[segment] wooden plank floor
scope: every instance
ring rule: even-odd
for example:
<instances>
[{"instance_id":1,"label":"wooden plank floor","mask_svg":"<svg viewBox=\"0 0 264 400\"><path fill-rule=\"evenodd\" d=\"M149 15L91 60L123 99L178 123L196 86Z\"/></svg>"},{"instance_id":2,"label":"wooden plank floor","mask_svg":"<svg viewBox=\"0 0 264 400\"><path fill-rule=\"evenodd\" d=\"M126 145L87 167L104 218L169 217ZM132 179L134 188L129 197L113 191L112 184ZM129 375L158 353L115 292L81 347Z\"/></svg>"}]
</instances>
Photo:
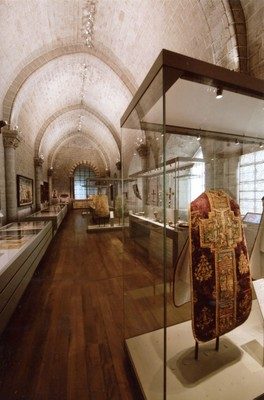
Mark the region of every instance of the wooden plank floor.
<instances>
[{"instance_id":1,"label":"wooden plank floor","mask_svg":"<svg viewBox=\"0 0 264 400\"><path fill-rule=\"evenodd\" d=\"M120 400L140 400L141 396L129 367L123 344L123 306L122 251L121 234L117 232L86 234L86 222L82 217L80 211L72 211L66 218L52 242L0 340L0 400L7 400Z\"/></svg>"}]
</instances>

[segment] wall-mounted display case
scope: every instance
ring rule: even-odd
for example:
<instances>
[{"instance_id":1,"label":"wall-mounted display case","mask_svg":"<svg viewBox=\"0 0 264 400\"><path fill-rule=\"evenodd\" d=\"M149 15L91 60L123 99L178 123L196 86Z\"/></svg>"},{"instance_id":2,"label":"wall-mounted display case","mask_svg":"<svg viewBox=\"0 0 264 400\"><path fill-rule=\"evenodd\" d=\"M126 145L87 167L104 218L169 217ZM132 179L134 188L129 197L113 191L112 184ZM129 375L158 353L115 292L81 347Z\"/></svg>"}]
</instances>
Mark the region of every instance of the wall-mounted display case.
<instances>
[{"instance_id":1,"label":"wall-mounted display case","mask_svg":"<svg viewBox=\"0 0 264 400\"><path fill-rule=\"evenodd\" d=\"M241 219L249 212L262 215L264 157L263 147L264 137L264 82L257 79L178 54L163 50L146 77L121 119L122 133L122 158L123 198L129 213L129 225L124 227L124 326L126 348L144 396L147 400L176 399L253 399L264 392L263 369L263 316L253 292L254 299L251 305L249 261L252 277L257 269L257 280L263 279L264 253L264 223L258 220L252 234L256 237L247 254L242 224L246 230L250 227ZM202 330L214 323L213 337L216 341L199 340L192 328L198 325ZM258 174L247 170L247 157L253 154L258 166L253 168ZM201 287L210 294L202 305L198 294ZM228 310L227 304L233 305L222 319L222 309ZM213 240L206 230L209 225L214 233ZM232 256L224 258L223 251L229 251ZM222 328L232 321L226 334ZM214 316L209 318L207 310L214 310ZM198 254L199 264L195 264L194 254ZM135 262L127 263L128 253ZM194 238L196 233L200 235L198 243ZM209 259L203 258L206 251Z\"/></svg>"},{"instance_id":2,"label":"wall-mounted display case","mask_svg":"<svg viewBox=\"0 0 264 400\"><path fill-rule=\"evenodd\" d=\"M57 204L55 205L51 205L46 208L41 210L26 217L26 221L52 221L53 233L54 236L57 231L64 218L67 213L67 204Z\"/></svg>"},{"instance_id":3,"label":"wall-mounted display case","mask_svg":"<svg viewBox=\"0 0 264 400\"><path fill-rule=\"evenodd\" d=\"M51 222L38 221L34 222L16 222L8 224L0 229L0 319L0 333L2 332L16 307L34 272L37 266L45 252L52 238L52 226Z\"/></svg>"}]
</instances>

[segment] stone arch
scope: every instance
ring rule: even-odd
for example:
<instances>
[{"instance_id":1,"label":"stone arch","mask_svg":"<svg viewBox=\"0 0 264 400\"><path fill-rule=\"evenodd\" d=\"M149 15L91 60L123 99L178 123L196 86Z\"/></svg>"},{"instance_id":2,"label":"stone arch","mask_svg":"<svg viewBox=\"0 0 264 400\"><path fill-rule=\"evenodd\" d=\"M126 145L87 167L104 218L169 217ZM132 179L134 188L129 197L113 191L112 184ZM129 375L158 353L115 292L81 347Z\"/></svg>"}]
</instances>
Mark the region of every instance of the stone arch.
<instances>
[{"instance_id":1,"label":"stone arch","mask_svg":"<svg viewBox=\"0 0 264 400\"><path fill-rule=\"evenodd\" d=\"M242 72L247 73L249 72L248 59L248 53L247 34L247 30L245 16L243 8L240 0L232 1L234 0L229 0L228 2L233 19L233 23L235 34L236 39L238 56L239 64L239 70Z\"/></svg>"},{"instance_id":2,"label":"stone arch","mask_svg":"<svg viewBox=\"0 0 264 400\"><path fill-rule=\"evenodd\" d=\"M111 57L104 52L98 49L103 47L101 46L89 48L84 45L74 45L70 44L52 49L46 52L34 59L22 68L10 86L5 96L3 103L3 119L11 123L12 110L17 95L19 91L28 78L37 70L50 61L56 58L67 55L79 53L86 53L92 55L108 66L116 74L133 96L136 91L136 86L132 80L132 78L127 72L123 72L128 70L122 66L120 61L115 56L111 55Z\"/></svg>"},{"instance_id":3,"label":"stone arch","mask_svg":"<svg viewBox=\"0 0 264 400\"><path fill-rule=\"evenodd\" d=\"M50 152L48 159L48 166L51 167L53 166L54 160L57 153L65 144L65 143L73 138L83 137L82 136L81 134L77 134L77 136L75 132L71 132L66 136L65 136L64 140L58 144L54 146ZM105 165L108 169L110 166L110 161L108 155L104 150L99 144L94 142L93 140L89 139L90 140L95 144L101 153L103 157L102 158Z\"/></svg>"},{"instance_id":4,"label":"stone arch","mask_svg":"<svg viewBox=\"0 0 264 400\"><path fill-rule=\"evenodd\" d=\"M87 160L83 160L73 164L69 171L69 176L72 177L74 176L75 169L79 166L81 165L85 165L92 169L99 178L100 174L98 168L93 164L89 161Z\"/></svg>"},{"instance_id":5,"label":"stone arch","mask_svg":"<svg viewBox=\"0 0 264 400\"><path fill-rule=\"evenodd\" d=\"M92 109L84 104L74 104L76 105L68 106L56 112L48 118L42 126L37 135L35 142L35 153L36 157L39 154L40 146L43 137L45 133L45 132L51 123L52 123L60 116L74 110L83 110L91 114L97 119L104 125L106 126L113 136L119 150L120 153L121 149L121 143L120 139L116 130L108 119L101 114Z\"/></svg>"},{"instance_id":6,"label":"stone arch","mask_svg":"<svg viewBox=\"0 0 264 400\"><path fill-rule=\"evenodd\" d=\"M216 3L198 0L199 5L203 12L210 34L213 52L213 56L214 64L221 65L236 71L247 72L247 52L246 29L245 19L243 9L239 0L220 0ZM219 37L219 17L224 27L220 34L226 35L226 46L219 46L219 41L223 38ZM224 11L224 17L221 18L220 8Z\"/></svg>"}]
</instances>

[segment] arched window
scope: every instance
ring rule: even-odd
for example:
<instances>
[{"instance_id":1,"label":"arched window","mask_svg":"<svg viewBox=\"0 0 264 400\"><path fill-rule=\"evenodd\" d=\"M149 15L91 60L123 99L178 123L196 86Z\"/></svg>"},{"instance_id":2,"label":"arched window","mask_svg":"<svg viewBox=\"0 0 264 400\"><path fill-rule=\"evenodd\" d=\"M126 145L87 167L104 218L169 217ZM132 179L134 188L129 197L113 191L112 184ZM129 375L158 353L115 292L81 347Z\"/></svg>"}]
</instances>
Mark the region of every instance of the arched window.
<instances>
[{"instance_id":1,"label":"arched window","mask_svg":"<svg viewBox=\"0 0 264 400\"><path fill-rule=\"evenodd\" d=\"M87 165L80 165L75 169L74 176L74 198L77 199L84 199L88 197L88 196L92 194L96 194L97 192L96 188L93 188L89 185L88 184L87 179L96 177L96 175L94 171Z\"/></svg>"},{"instance_id":2,"label":"arched window","mask_svg":"<svg viewBox=\"0 0 264 400\"><path fill-rule=\"evenodd\" d=\"M245 214L248 212L262 213L262 202L261 200L264 195L264 150L260 150L253 153L245 154L240 157L239 176L239 199L241 214Z\"/></svg>"}]
</instances>

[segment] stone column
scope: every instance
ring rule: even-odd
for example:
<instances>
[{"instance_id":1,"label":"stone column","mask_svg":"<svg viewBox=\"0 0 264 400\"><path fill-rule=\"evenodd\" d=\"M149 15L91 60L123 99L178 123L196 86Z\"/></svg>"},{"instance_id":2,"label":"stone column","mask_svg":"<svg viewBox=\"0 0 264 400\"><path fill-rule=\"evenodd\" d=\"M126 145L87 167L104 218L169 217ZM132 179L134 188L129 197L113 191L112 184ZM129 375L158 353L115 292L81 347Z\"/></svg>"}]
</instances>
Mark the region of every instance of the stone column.
<instances>
[{"instance_id":1,"label":"stone column","mask_svg":"<svg viewBox=\"0 0 264 400\"><path fill-rule=\"evenodd\" d=\"M70 175L69 177L70 185L70 198L73 199L74 199L74 177Z\"/></svg>"},{"instance_id":2,"label":"stone column","mask_svg":"<svg viewBox=\"0 0 264 400\"><path fill-rule=\"evenodd\" d=\"M36 157L34 158L35 172L35 194L36 210L40 210L41 208L41 191L42 173L42 165L44 161L45 160L41 157Z\"/></svg>"},{"instance_id":3,"label":"stone column","mask_svg":"<svg viewBox=\"0 0 264 400\"><path fill-rule=\"evenodd\" d=\"M5 155L5 175L6 197L6 202L7 222L11 222L17 220L17 188L16 179L15 156L15 150L18 146L20 141L19 134L17 130L12 130L6 126L2 129L4 149Z\"/></svg>"},{"instance_id":4,"label":"stone column","mask_svg":"<svg viewBox=\"0 0 264 400\"><path fill-rule=\"evenodd\" d=\"M121 161L117 161L115 165L116 165L117 173L117 178L121 178L121 170L122 168Z\"/></svg>"},{"instance_id":5,"label":"stone column","mask_svg":"<svg viewBox=\"0 0 264 400\"><path fill-rule=\"evenodd\" d=\"M48 176L49 193L49 202L51 205L52 193L52 178L53 174L54 170L53 172L53 167L50 167L48 170L47 174Z\"/></svg>"}]
</instances>

